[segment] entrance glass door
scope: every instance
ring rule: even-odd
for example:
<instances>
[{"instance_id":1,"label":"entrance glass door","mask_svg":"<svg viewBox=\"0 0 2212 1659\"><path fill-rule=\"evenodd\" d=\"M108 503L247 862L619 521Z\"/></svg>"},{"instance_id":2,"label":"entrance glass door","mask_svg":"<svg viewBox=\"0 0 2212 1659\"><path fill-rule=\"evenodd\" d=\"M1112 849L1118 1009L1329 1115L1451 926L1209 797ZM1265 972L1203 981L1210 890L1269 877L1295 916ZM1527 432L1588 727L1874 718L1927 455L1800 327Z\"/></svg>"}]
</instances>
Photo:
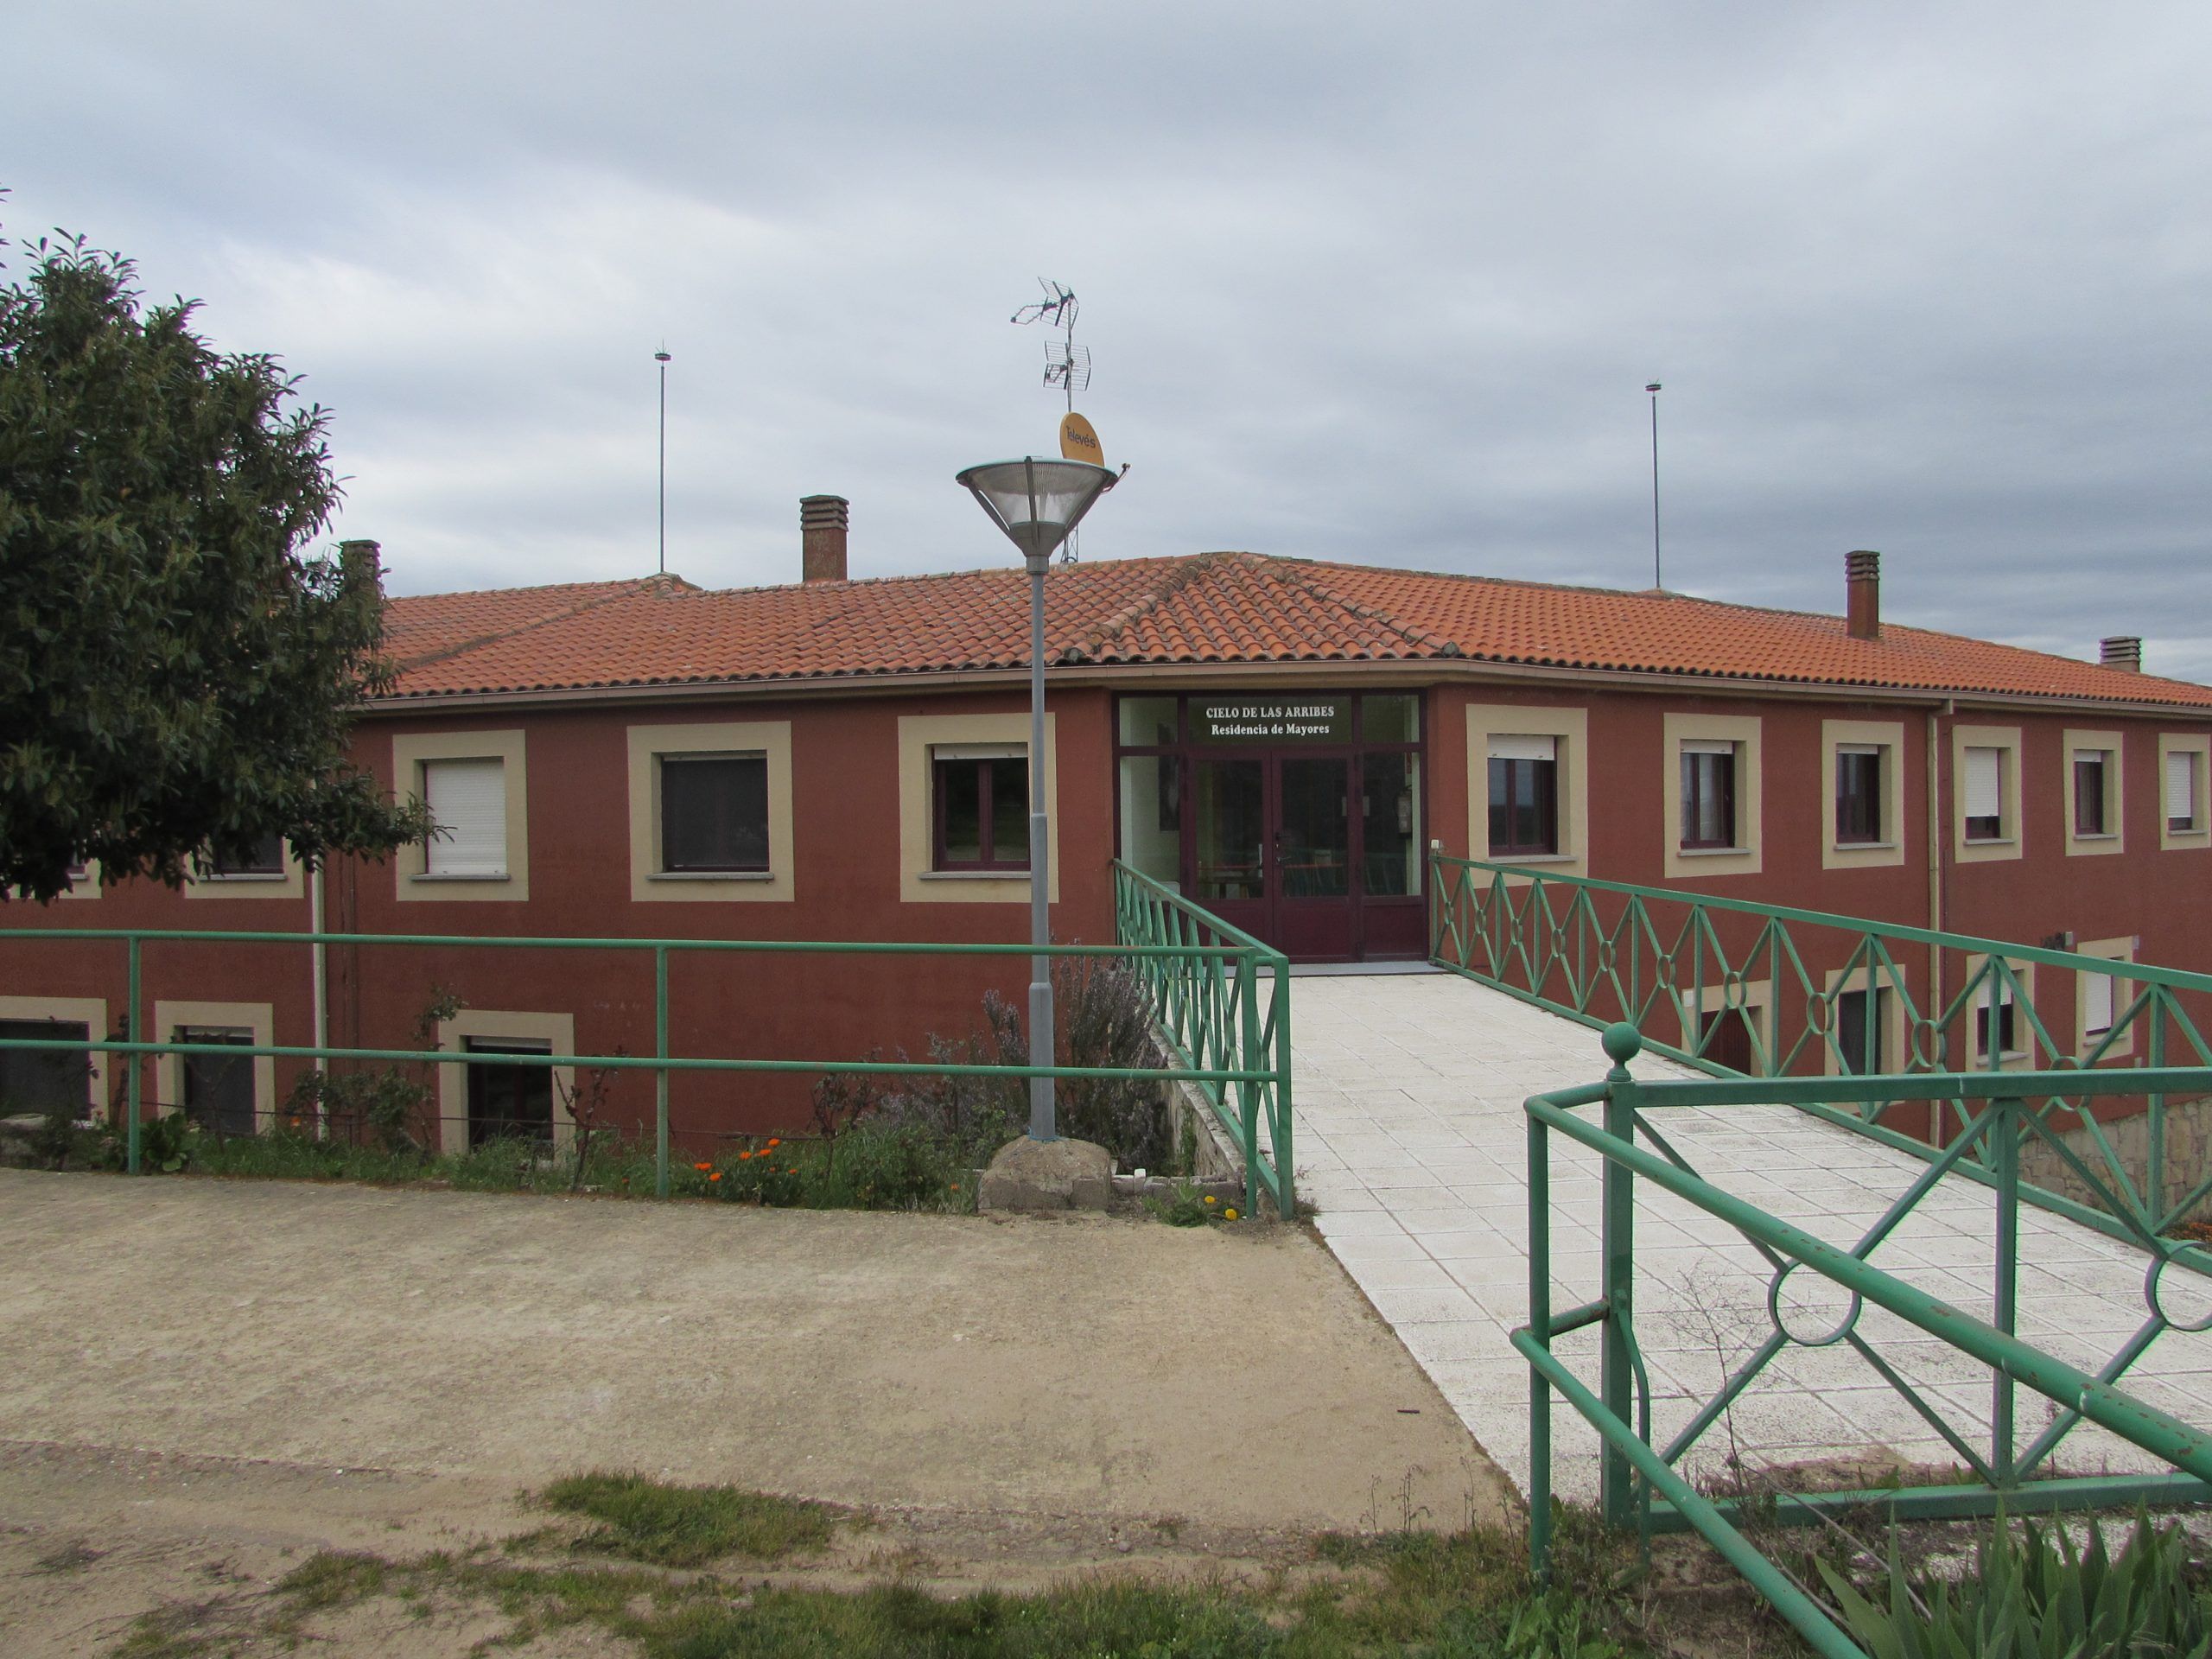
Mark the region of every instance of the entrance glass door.
<instances>
[{"instance_id":1,"label":"entrance glass door","mask_svg":"<svg viewBox=\"0 0 2212 1659\"><path fill-rule=\"evenodd\" d=\"M1270 938L1271 909L1265 851L1268 837L1265 767L1260 757L1199 760L1195 764L1193 899L1228 923L1264 938Z\"/></svg>"},{"instance_id":2,"label":"entrance glass door","mask_svg":"<svg viewBox=\"0 0 2212 1659\"><path fill-rule=\"evenodd\" d=\"M1351 763L1346 757L1271 756L1275 812L1272 830L1276 908L1274 938L1287 953L1303 958L1348 958L1353 954L1351 890Z\"/></svg>"}]
</instances>

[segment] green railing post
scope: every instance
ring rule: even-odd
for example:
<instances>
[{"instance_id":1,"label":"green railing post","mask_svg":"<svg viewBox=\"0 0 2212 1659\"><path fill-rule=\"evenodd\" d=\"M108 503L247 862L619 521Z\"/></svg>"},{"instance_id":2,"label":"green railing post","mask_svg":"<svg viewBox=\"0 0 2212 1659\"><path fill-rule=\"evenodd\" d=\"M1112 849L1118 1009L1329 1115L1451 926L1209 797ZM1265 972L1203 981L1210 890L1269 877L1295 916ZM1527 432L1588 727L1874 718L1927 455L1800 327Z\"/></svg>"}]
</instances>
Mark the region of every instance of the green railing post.
<instances>
[{"instance_id":1,"label":"green railing post","mask_svg":"<svg viewBox=\"0 0 2212 1659\"><path fill-rule=\"evenodd\" d=\"M1603 1266L1602 1295L1606 1311L1601 1332L1601 1392L1604 1407L1625 1425L1633 1421L1634 1382L1630 1344L1633 1321L1634 1243L1634 1192L1632 1172L1618 1159L1607 1158L1603 1171L1601 1246ZM1605 1133L1624 1146L1635 1141L1635 1108L1617 1086L1630 1081L1627 1063L1641 1046L1632 1028L1622 1024L1605 1033L1605 1051L1617 1061L1607 1078L1614 1087L1606 1096L1603 1116ZM1632 1468L1625 1454L1609 1443L1602 1455L1600 1490L1602 1512L1609 1524L1625 1527L1633 1518Z\"/></svg>"},{"instance_id":2,"label":"green railing post","mask_svg":"<svg viewBox=\"0 0 2212 1659\"><path fill-rule=\"evenodd\" d=\"M1275 1122L1272 1132L1279 1214L1285 1222L1296 1219L1294 1146L1294 1118L1292 1060L1291 1001L1287 982L1287 957L1277 954L1271 963L1273 978L1271 1006L1274 1035ZM1261 1069L1255 1056L1254 1069Z\"/></svg>"},{"instance_id":3,"label":"green railing post","mask_svg":"<svg viewBox=\"0 0 2212 1659\"><path fill-rule=\"evenodd\" d=\"M1994 1178L1996 1211L1993 1310L1995 1328L2009 1338L2018 1336L2018 1319L2019 1114L2025 1109L2024 1102L2010 1099L1993 1100L1988 1109L1993 1117L1986 1151ZM1991 1467L2004 1484L2012 1483L2017 1469L2015 1427L2016 1383L2008 1370L1999 1367L1993 1374ZM1991 1048L1998 1046L1993 1018Z\"/></svg>"},{"instance_id":4,"label":"green railing post","mask_svg":"<svg viewBox=\"0 0 2212 1659\"><path fill-rule=\"evenodd\" d=\"M1238 960L1238 988L1233 998L1238 1069L1256 1069L1260 1030L1257 951L1248 951ZM1245 1156L1245 1213L1255 1213L1260 1186L1257 1132L1260 1100L1259 1084L1249 1082L1238 1084L1239 1117L1243 1123Z\"/></svg>"},{"instance_id":5,"label":"green railing post","mask_svg":"<svg viewBox=\"0 0 2212 1659\"><path fill-rule=\"evenodd\" d=\"M1527 1122L1529 1330L1533 1339L1548 1353L1551 1340L1550 1255L1548 1131L1542 1121L1529 1114ZM1541 1579L1548 1576L1552 1529L1551 1500L1551 1384L1540 1369L1530 1367L1529 1548L1532 1572Z\"/></svg>"},{"instance_id":6,"label":"green railing post","mask_svg":"<svg viewBox=\"0 0 2212 1659\"><path fill-rule=\"evenodd\" d=\"M656 1197L666 1199L670 1188L669 1132L669 1072L664 1064L656 1071ZM656 1058L665 1063L669 1056L668 976L669 959L665 945L655 950Z\"/></svg>"},{"instance_id":7,"label":"green railing post","mask_svg":"<svg viewBox=\"0 0 2212 1659\"><path fill-rule=\"evenodd\" d=\"M2147 1125L2145 1207L2152 1219L2153 1230L2163 1231L2167 1215L2165 1142L2166 1137L2166 1096L2163 1091L2154 1091L2146 1097ZM2161 987L2151 1007L2151 1027L2147 1040L2147 1065L2155 1071L2165 1064L2165 1022L2163 1006L2166 993ZM2117 984L2113 994L2116 1007L2120 1001Z\"/></svg>"},{"instance_id":8,"label":"green railing post","mask_svg":"<svg viewBox=\"0 0 2212 1659\"><path fill-rule=\"evenodd\" d=\"M143 1055L134 1051L126 1056L126 1094L128 1119L125 1141L127 1173L137 1174L141 1166ZM142 938L135 931L128 936L127 1007L125 1022L125 1040L135 1044L141 1041Z\"/></svg>"}]
</instances>

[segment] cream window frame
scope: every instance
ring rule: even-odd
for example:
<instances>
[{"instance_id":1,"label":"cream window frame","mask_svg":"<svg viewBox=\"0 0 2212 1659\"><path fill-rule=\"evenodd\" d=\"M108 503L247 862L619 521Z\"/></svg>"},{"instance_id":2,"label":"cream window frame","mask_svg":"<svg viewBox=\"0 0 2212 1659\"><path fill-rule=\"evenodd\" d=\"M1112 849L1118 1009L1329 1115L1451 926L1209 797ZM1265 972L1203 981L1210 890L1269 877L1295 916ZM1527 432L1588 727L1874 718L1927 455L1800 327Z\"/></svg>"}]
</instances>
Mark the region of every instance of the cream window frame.
<instances>
[{"instance_id":1,"label":"cream window frame","mask_svg":"<svg viewBox=\"0 0 2212 1659\"><path fill-rule=\"evenodd\" d=\"M154 1005L154 1041L168 1042L178 1027L200 1027L250 1030L254 1046L274 1046L273 1007L268 1003L157 1000ZM273 1125L276 1109L274 1057L262 1055L251 1057L253 1106L256 1134L266 1133ZM174 1053L158 1055L157 1089L171 1116L183 1110L184 1056Z\"/></svg>"},{"instance_id":2,"label":"cream window frame","mask_svg":"<svg viewBox=\"0 0 2212 1659\"><path fill-rule=\"evenodd\" d=\"M1910 991L1911 977L1909 965L1899 962L1893 969L1877 964L1872 971L1872 988L1884 1020L1879 1057L1882 1071L1896 1074L1907 1071L1909 1064L1908 1020L1902 1015L1898 991ZM1869 972L1864 964L1857 968L1827 969L1823 988L1832 999L1838 993L1866 989ZM1820 1042L1826 1076L1848 1076L1830 1039L1834 1032L1836 1016L1831 1001L1827 1030Z\"/></svg>"},{"instance_id":3,"label":"cream window frame","mask_svg":"<svg viewBox=\"0 0 2212 1659\"><path fill-rule=\"evenodd\" d=\"M1522 704L1478 704L1465 708L1469 812L1467 845L1471 858L1489 860L1489 744L1496 735L1550 736L1561 749L1555 758L1556 814L1560 850L1548 855L1515 855L1508 861L1517 866L1541 867L1546 874L1588 875L1588 715L1586 708ZM1523 884L1528 878L1511 877L1509 884Z\"/></svg>"},{"instance_id":4,"label":"cream window frame","mask_svg":"<svg viewBox=\"0 0 2212 1659\"><path fill-rule=\"evenodd\" d=\"M1996 1070L2012 1071L2031 1069L2037 1046L2035 1029L2028 1018L2028 1011L2035 1007L2036 963L2005 958L2019 987L2015 997L2014 1039L2021 1046L1999 1052ZM1986 984L1978 988L1965 1013L1964 1039L1969 1070L1987 1071L1989 1056L1976 1052L1975 1016L1993 987ZM1984 954L1968 954L1965 958L1964 980L1971 981L1988 959Z\"/></svg>"},{"instance_id":5,"label":"cream window frame","mask_svg":"<svg viewBox=\"0 0 2212 1659\"><path fill-rule=\"evenodd\" d=\"M1906 861L1901 784L1905 726L1901 722L1823 720L1821 748L1823 815L1821 837L1823 869L1898 867ZM1844 747L1878 747L1881 823L1879 839L1872 843L1838 843L1835 832L1838 756Z\"/></svg>"},{"instance_id":6,"label":"cream window frame","mask_svg":"<svg viewBox=\"0 0 2212 1659\"><path fill-rule=\"evenodd\" d=\"M92 1041L107 1040L110 1030L105 999L13 995L0 995L0 1019L16 1020L59 1020L84 1024ZM88 1055L86 1121L100 1121L106 1116L109 1102L110 1054L103 1051L91 1051Z\"/></svg>"},{"instance_id":7,"label":"cream window frame","mask_svg":"<svg viewBox=\"0 0 2212 1659\"><path fill-rule=\"evenodd\" d=\"M2021 728L2016 726L1955 725L1951 728L1951 813L1955 861L1962 863L2018 860L2023 856L2024 832L2021 811ZM1994 840L1968 841L1966 833L1966 757L1968 748L1993 748L1999 751L2000 836Z\"/></svg>"},{"instance_id":8,"label":"cream window frame","mask_svg":"<svg viewBox=\"0 0 2212 1659\"><path fill-rule=\"evenodd\" d=\"M82 861L83 875L73 879L70 886L56 897L62 900L96 900L102 896L99 861L88 858Z\"/></svg>"},{"instance_id":9,"label":"cream window frame","mask_svg":"<svg viewBox=\"0 0 2212 1659\"><path fill-rule=\"evenodd\" d=\"M1763 868L1763 718L1686 712L1665 714L1662 721L1662 822L1664 873L1669 878L1707 880L1713 877L1758 874ZM1725 849L1684 849L1681 843L1681 771L1683 744L1694 741L1729 742L1735 746L1735 847Z\"/></svg>"},{"instance_id":10,"label":"cream window frame","mask_svg":"<svg viewBox=\"0 0 2212 1659\"><path fill-rule=\"evenodd\" d=\"M497 759L502 762L506 810L506 874L478 876L433 875L427 871L427 843L417 841L397 849L393 860L397 899L402 901L516 903L530 899L528 791L525 734L520 729L396 734L393 738L393 788L396 798L420 802L423 798L423 764L434 760Z\"/></svg>"},{"instance_id":11,"label":"cream window frame","mask_svg":"<svg viewBox=\"0 0 2212 1659\"><path fill-rule=\"evenodd\" d=\"M2074 948L2074 955L2107 962L2133 963L2136 959L2137 939L2131 936L2082 942ZM2085 1055L2092 1045L2092 1033L2088 1027L2088 984L2093 976L2075 970L2075 1058ZM2114 977L2108 982L2112 987L2112 1013L2116 1023L2134 995L2136 982ZM2130 1020L2100 1058L2107 1061L2130 1057L2135 1052L2133 1022Z\"/></svg>"},{"instance_id":12,"label":"cream window frame","mask_svg":"<svg viewBox=\"0 0 2212 1659\"><path fill-rule=\"evenodd\" d=\"M2161 851L2212 848L2212 737L2198 734L2163 733L2158 735L2158 809ZM2165 783L2168 756L2177 753L2194 754L2197 759L2194 770L2194 828L2179 831L2171 829L2165 808Z\"/></svg>"},{"instance_id":13,"label":"cream window frame","mask_svg":"<svg viewBox=\"0 0 2212 1659\"><path fill-rule=\"evenodd\" d=\"M1698 1019L1692 1019L1692 995L1686 989L1676 993L1676 1012L1682 1024L1681 1048L1685 1054L1694 1052L1699 1024L1704 1015L1732 1006L1739 1007L1753 1024L1755 1034L1770 1061L1775 1055L1775 1020L1771 979L1740 981L1738 999L1732 1003L1727 982L1707 984L1699 990L1695 1008Z\"/></svg>"},{"instance_id":14,"label":"cream window frame","mask_svg":"<svg viewBox=\"0 0 2212 1659\"><path fill-rule=\"evenodd\" d=\"M1027 753L1030 715L1021 713L900 716L898 722L899 814L900 900L905 903L1028 903L1032 889L1032 874L934 870L933 862L932 753L938 747L969 744L1011 745ZM1048 815L1049 902L1058 902L1061 891L1061 818L1057 795L1058 715L1046 713L1045 785Z\"/></svg>"},{"instance_id":15,"label":"cream window frame","mask_svg":"<svg viewBox=\"0 0 2212 1659\"><path fill-rule=\"evenodd\" d=\"M288 838L285 842L284 871L278 874L219 874L212 870L188 874L182 893L187 899L277 899L304 900L306 892L304 867Z\"/></svg>"},{"instance_id":16,"label":"cream window frame","mask_svg":"<svg viewBox=\"0 0 2212 1659\"><path fill-rule=\"evenodd\" d=\"M575 1054L574 1014L566 1013L508 1012L468 1008L437 1023L437 1052L450 1054L462 1053L466 1039L548 1042L552 1054ZM438 1135L442 1152L450 1155L465 1155L468 1147L468 1064L447 1061L437 1065ZM574 1066L552 1066L553 1141L556 1150L566 1150L573 1145L574 1121L567 1102L576 1088Z\"/></svg>"},{"instance_id":17,"label":"cream window frame","mask_svg":"<svg viewBox=\"0 0 2212 1659\"><path fill-rule=\"evenodd\" d=\"M788 720L735 722L690 722L631 726L627 731L627 765L630 894L633 902L791 902L796 898L791 726ZM766 760L769 867L767 872L670 873L660 870L660 758L689 754L758 754Z\"/></svg>"},{"instance_id":18,"label":"cream window frame","mask_svg":"<svg viewBox=\"0 0 2212 1659\"><path fill-rule=\"evenodd\" d=\"M2065 855L2070 856L2116 855L2125 852L2125 767L2124 734L2116 730L2067 729L2063 733L2063 823ZM2104 780L2104 832L2085 836L2075 833L2075 760L2078 752L2105 752Z\"/></svg>"}]
</instances>

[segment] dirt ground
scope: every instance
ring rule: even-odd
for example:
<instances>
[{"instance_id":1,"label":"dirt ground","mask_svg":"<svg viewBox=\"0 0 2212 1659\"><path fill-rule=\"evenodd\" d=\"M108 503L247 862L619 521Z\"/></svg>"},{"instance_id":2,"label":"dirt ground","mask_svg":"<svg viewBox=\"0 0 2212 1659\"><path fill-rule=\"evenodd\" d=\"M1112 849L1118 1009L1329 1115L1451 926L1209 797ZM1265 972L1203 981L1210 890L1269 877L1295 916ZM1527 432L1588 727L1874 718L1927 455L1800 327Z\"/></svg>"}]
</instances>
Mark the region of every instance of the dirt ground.
<instances>
[{"instance_id":1,"label":"dirt ground","mask_svg":"<svg viewBox=\"0 0 2212 1659\"><path fill-rule=\"evenodd\" d=\"M1297 1534L1496 1518L1510 1501L1507 1484L1329 1256L1299 1230L1255 1225L1189 1231L1130 1219L880 1216L296 1185L0 1172L0 1224L10 1256L0 1293L0 1650L11 1655L99 1653L143 1610L267 1581L322 1547L402 1554L528 1530L521 1491L580 1469L635 1469L666 1480L733 1484L868 1507L883 1523L818 1572L880 1575L886 1563L944 1587L1027 1587L1099 1563L1152 1564L1163 1573L1281 1563ZM460 1652L483 1633L415 1627L375 1651Z\"/></svg>"}]
</instances>

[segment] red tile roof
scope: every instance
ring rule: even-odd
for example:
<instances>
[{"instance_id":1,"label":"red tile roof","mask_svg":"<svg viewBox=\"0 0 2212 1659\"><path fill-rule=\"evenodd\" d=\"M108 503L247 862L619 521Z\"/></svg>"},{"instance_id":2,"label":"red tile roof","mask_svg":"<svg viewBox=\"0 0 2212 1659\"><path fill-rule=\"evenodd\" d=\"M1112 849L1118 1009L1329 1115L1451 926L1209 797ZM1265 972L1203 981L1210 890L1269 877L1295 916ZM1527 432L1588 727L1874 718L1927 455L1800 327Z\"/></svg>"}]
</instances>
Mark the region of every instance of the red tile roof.
<instances>
[{"instance_id":1,"label":"red tile roof","mask_svg":"<svg viewBox=\"0 0 2212 1659\"><path fill-rule=\"evenodd\" d=\"M1736 606L1662 592L1625 592L1225 553L1058 566L1047 580L1047 660L1058 664L1233 664L1471 659L1506 664L1910 690L2212 708L2212 689L1933 631L1885 624L1878 641L1851 639L1841 617ZM956 574L709 593L671 578L391 600L387 639L400 671L393 697L941 673L1027 664L1027 582L1013 566Z\"/></svg>"}]
</instances>

